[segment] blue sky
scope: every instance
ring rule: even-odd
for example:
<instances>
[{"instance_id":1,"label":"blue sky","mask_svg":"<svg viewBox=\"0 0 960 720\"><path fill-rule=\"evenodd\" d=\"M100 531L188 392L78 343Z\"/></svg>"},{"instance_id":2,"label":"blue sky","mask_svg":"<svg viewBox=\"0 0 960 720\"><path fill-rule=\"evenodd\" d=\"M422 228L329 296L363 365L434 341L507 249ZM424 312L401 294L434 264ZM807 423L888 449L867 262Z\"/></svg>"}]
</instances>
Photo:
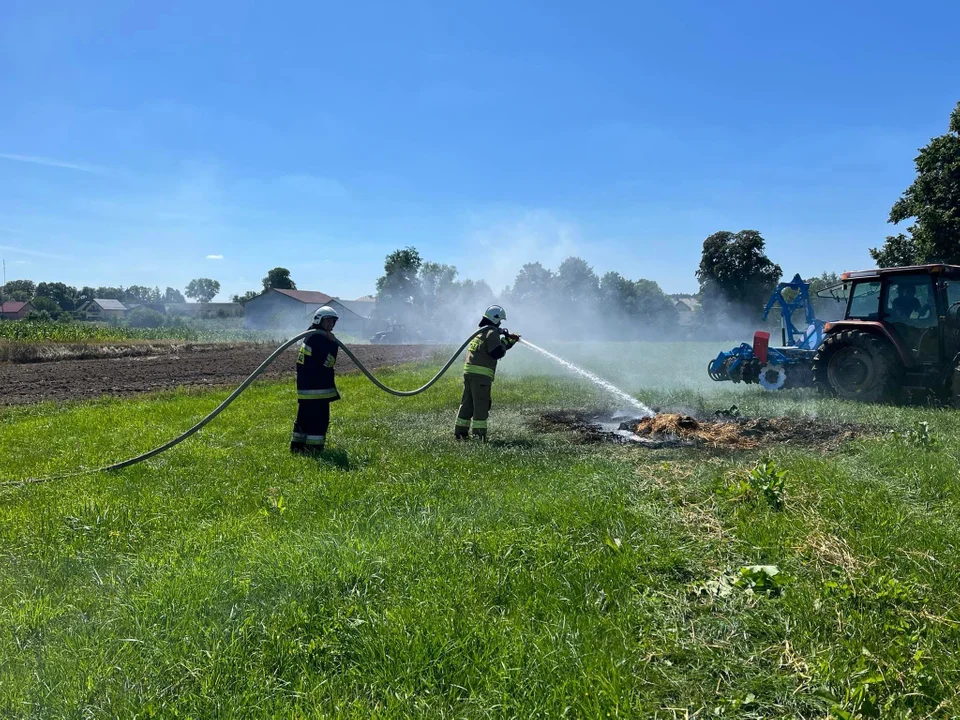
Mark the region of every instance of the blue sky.
<instances>
[{"instance_id":1,"label":"blue sky","mask_svg":"<svg viewBox=\"0 0 960 720\"><path fill-rule=\"evenodd\" d=\"M702 240L714 230L760 229L770 255L790 275L868 266L867 248L882 243L890 206L912 179L915 150L946 129L949 113L960 97L960 2L896 2L381 2L43 2L8 0L0 5L0 248L9 276L87 285L184 285L195 276L218 278L224 296L258 287L267 268L287 266L300 287L350 298L371 292L388 251L412 244L428 259L457 265L464 277L509 284L521 263L537 259L554 266L569 253L585 257L596 269L657 280L667 292L693 291Z\"/></svg>"}]
</instances>

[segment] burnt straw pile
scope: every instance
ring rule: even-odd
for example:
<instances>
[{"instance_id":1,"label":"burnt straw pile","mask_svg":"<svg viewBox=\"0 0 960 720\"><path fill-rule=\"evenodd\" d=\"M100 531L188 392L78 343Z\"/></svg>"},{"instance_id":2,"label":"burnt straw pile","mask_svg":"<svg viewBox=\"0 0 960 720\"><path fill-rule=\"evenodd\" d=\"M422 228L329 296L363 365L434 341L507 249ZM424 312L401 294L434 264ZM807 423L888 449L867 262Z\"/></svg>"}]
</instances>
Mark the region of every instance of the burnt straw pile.
<instances>
[{"instance_id":1,"label":"burnt straw pile","mask_svg":"<svg viewBox=\"0 0 960 720\"><path fill-rule=\"evenodd\" d=\"M664 412L651 417L634 419L618 418L600 412L554 411L542 414L534 423L534 428L542 432L574 431L579 442L592 443L605 442L633 444L649 448L695 447L734 450L748 450L771 445L788 445L832 449L844 442L864 434L868 430L859 424L824 422L812 418L764 417L753 418L716 416L708 419L677 413Z\"/></svg>"}]
</instances>

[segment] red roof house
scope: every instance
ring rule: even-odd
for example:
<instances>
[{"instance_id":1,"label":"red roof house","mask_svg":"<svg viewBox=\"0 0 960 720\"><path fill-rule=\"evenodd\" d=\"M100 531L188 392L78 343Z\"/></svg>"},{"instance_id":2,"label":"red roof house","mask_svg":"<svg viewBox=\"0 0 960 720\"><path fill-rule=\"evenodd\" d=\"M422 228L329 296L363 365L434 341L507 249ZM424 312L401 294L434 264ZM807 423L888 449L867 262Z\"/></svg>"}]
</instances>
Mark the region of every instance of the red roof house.
<instances>
[{"instance_id":1,"label":"red roof house","mask_svg":"<svg viewBox=\"0 0 960 720\"><path fill-rule=\"evenodd\" d=\"M31 312L35 310L34 306L30 302L10 301L0 303L0 319L5 320L17 320L21 319Z\"/></svg>"}]
</instances>

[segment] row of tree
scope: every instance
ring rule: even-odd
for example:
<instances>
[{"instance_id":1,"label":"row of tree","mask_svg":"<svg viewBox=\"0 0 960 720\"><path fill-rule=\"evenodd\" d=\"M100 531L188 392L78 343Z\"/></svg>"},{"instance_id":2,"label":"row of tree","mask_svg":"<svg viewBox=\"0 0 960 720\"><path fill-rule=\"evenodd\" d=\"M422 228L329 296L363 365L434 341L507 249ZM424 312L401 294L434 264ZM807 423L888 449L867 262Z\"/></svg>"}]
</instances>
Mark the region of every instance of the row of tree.
<instances>
[{"instance_id":1,"label":"row of tree","mask_svg":"<svg viewBox=\"0 0 960 720\"><path fill-rule=\"evenodd\" d=\"M63 311L75 311L93 299L113 299L125 303L149 304L170 303L186 303L185 296L202 303L208 302L219 292L220 286L218 281L207 278L200 278L190 281L183 293L169 286L163 292L157 287L134 285L126 287L120 286L101 286L97 287L85 286L79 289L61 282L42 282L37 284L30 280L13 280L0 287L0 299L34 303L45 298L51 300Z\"/></svg>"},{"instance_id":2,"label":"row of tree","mask_svg":"<svg viewBox=\"0 0 960 720\"><path fill-rule=\"evenodd\" d=\"M114 299L126 304L148 306L157 317L147 317L143 311L140 324L147 326L163 322L162 314L155 311L158 305L187 303L186 297L201 303L208 303L220 292L220 282L209 278L197 278L190 281L183 292L171 287L161 291L159 287L151 287L139 285L123 286L86 286L79 288L60 282L45 282L35 283L31 280L14 280L0 286L0 301L11 301L31 302L36 314L33 319L69 321L75 312L94 299ZM263 293L272 288L296 289L296 285L291 278L289 269L279 267L269 270L263 281ZM244 303L262 293L250 291L242 296L233 296L233 302Z\"/></svg>"},{"instance_id":3,"label":"row of tree","mask_svg":"<svg viewBox=\"0 0 960 720\"><path fill-rule=\"evenodd\" d=\"M485 281L459 280L457 267L425 261L414 247L391 252L384 262L384 273L377 281L377 319L381 325L401 325L419 328L430 339L452 339L477 322L484 309L495 301L508 306L508 317L522 317L526 329L536 328L539 337L564 335L580 338L610 338L629 339L662 334L675 327L678 313L674 303L655 282L642 279L633 281L613 271L599 277L585 260L577 257L568 258L554 271L537 262L523 265L512 285L497 295Z\"/></svg>"},{"instance_id":4,"label":"row of tree","mask_svg":"<svg viewBox=\"0 0 960 720\"><path fill-rule=\"evenodd\" d=\"M37 284L30 280L14 280L0 286L0 300L27 301L48 298L55 302L59 310L72 312L94 299L113 299L125 303L147 304L186 303L186 297L201 303L210 302L220 292L220 282L209 278L197 278L190 281L182 293L169 286L162 292L159 287L151 287L137 285L112 287L108 286L93 287L85 286L79 289L59 282L42 282ZM271 289L297 289L287 268L277 267L270 270L262 280L263 292L249 291L243 295L234 295L231 301L243 303Z\"/></svg>"},{"instance_id":5,"label":"row of tree","mask_svg":"<svg viewBox=\"0 0 960 720\"><path fill-rule=\"evenodd\" d=\"M523 265L511 286L503 292L504 299L523 313L525 320L532 320L539 334L550 336L582 337L626 340L659 337L672 334L677 330L679 315L675 301L665 294L655 281L644 279L632 280L611 270L600 277L586 261L578 257L569 257L554 271L537 262Z\"/></svg>"},{"instance_id":6,"label":"row of tree","mask_svg":"<svg viewBox=\"0 0 960 720\"><path fill-rule=\"evenodd\" d=\"M644 279L632 280L612 271L599 276L587 262L578 256L565 259L555 271L536 262L523 265L512 284L497 295L484 281L460 280L455 266L424 261L415 247L393 251L385 260L384 273L377 282L377 319L380 325L402 325L420 332L425 339L454 339L476 322L484 308L495 301L508 307L508 317L521 318L525 329L535 331L538 337L553 337L630 340L670 337L693 330L700 334L728 337L757 327L766 302L782 276L781 268L766 257L764 237L756 230L716 232L704 241L702 259L697 274L702 289L695 297L699 306L682 328L677 297L666 295L655 281ZM816 299L816 291L840 282L835 272L807 280L818 316L827 317L836 312L836 304ZM770 322L779 322L775 312Z\"/></svg>"},{"instance_id":7,"label":"row of tree","mask_svg":"<svg viewBox=\"0 0 960 720\"><path fill-rule=\"evenodd\" d=\"M472 316L478 316L494 299L494 292L485 281L458 280L458 270L454 266L425 261L414 247L395 250L387 256L384 263L384 273L376 282L377 303L374 318L379 327L400 325L419 332L423 340L447 340L457 335L465 319L466 309L473 307Z\"/></svg>"}]
</instances>

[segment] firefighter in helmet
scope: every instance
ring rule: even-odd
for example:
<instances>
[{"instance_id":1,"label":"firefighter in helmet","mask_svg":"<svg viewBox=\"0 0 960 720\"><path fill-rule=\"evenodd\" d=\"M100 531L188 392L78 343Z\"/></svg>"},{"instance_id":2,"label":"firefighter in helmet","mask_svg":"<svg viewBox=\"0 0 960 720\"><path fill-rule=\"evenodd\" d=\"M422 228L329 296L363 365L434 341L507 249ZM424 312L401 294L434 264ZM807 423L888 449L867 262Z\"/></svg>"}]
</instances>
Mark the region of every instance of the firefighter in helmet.
<instances>
[{"instance_id":1,"label":"firefighter in helmet","mask_svg":"<svg viewBox=\"0 0 960 720\"><path fill-rule=\"evenodd\" d=\"M500 328L501 323L506 320L506 312L501 306L493 305L486 310L478 326L485 330L471 341L464 369L464 388L461 403L455 425L455 438L460 439L467 439L472 428L473 436L485 440L488 426L488 416L491 405L491 390L498 361L519 341L520 337Z\"/></svg>"},{"instance_id":2,"label":"firefighter in helmet","mask_svg":"<svg viewBox=\"0 0 960 720\"><path fill-rule=\"evenodd\" d=\"M335 341L332 331L338 319L338 314L332 307L323 306L316 311L310 328L326 331L308 336L301 341L296 366L297 376L296 380L298 403L298 411L292 434L290 449L293 453L318 454L323 452L330 419L330 403L340 398L335 384L334 369L339 347Z\"/></svg>"}]
</instances>

